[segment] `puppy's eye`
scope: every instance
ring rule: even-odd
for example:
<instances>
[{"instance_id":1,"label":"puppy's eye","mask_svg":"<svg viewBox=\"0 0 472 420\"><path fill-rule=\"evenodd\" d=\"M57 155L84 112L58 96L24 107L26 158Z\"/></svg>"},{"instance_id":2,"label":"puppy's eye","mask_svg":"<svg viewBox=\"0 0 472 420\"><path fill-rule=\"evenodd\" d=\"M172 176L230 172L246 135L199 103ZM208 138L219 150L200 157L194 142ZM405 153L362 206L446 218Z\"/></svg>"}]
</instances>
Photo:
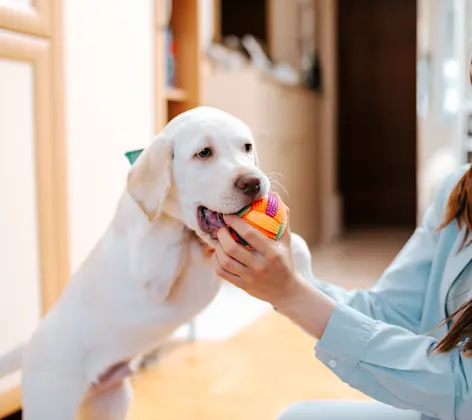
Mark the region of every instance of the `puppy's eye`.
<instances>
[{"instance_id":1,"label":"puppy's eye","mask_svg":"<svg viewBox=\"0 0 472 420\"><path fill-rule=\"evenodd\" d=\"M197 157L201 159L205 159L209 158L212 154L212 150L209 148L204 148L204 149L200 151L200 152L196 154L196 158Z\"/></svg>"},{"instance_id":2,"label":"puppy's eye","mask_svg":"<svg viewBox=\"0 0 472 420\"><path fill-rule=\"evenodd\" d=\"M248 153L251 152L253 147L252 144L248 143L243 147L245 147L245 151Z\"/></svg>"}]
</instances>

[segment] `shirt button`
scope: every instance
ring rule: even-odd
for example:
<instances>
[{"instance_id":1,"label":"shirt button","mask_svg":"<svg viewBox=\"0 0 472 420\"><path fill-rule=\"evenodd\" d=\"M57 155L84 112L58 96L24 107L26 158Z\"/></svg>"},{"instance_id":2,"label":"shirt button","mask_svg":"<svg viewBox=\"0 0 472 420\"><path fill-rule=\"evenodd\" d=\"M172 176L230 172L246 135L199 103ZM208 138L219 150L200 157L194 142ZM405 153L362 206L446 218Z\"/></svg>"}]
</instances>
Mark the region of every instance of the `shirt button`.
<instances>
[{"instance_id":1,"label":"shirt button","mask_svg":"<svg viewBox=\"0 0 472 420\"><path fill-rule=\"evenodd\" d=\"M338 364L336 360L332 359L328 361L328 366L333 369L335 369L336 368Z\"/></svg>"}]
</instances>

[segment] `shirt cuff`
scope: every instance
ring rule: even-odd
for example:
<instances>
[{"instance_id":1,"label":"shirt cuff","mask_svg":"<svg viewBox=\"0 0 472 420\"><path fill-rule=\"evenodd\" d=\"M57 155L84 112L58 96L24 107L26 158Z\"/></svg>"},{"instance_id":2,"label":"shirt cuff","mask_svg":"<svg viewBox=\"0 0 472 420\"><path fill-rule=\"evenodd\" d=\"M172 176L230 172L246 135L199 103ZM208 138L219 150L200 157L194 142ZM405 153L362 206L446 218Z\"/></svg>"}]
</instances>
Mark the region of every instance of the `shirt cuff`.
<instances>
[{"instance_id":1,"label":"shirt cuff","mask_svg":"<svg viewBox=\"0 0 472 420\"><path fill-rule=\"evenodd\" d=\"M334 372L342 379L347 382L353 373L365 354L367 345L375 333L377 322L374 320L342 303L337 303L322 337L315 346L316 356L321 362Z\"/></svg>"}]
</instances>

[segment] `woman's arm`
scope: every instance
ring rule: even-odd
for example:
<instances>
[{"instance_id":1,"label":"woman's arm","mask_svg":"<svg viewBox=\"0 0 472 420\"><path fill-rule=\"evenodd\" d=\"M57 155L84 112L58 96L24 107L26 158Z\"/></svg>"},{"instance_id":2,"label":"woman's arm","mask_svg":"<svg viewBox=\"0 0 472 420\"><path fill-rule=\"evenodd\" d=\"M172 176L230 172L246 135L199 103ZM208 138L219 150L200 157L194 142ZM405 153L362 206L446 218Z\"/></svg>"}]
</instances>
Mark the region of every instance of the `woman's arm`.
<instances>
[{"instance_id":1,"label":"woman's arm","mask_svg":"<svg viewBox=\"0 0 472 420\"><path fill-rule=\"evenodd\" d=\"M365 290L355 290L347 291L340 287L329 284L314 277L313 283L318 289L336 301L341 302L371 318L406 328L411 331L417 332L419 327L426 289L434 256L437 246L439 233L435 230L440 224L438 204L434 203L427 211L421 226L417 228L412 236L394 260L371 289Z\"/></svg>"},{"instance_id":2,"label":"woman's arm","mask_svg":"<svg viewBox=\"0 0 472 420\"><path fill-rule=\"evenodd\" d=\"M316 356L344 382L377 400L402 409L412 409L443 420L466 420L471 418L472 408L472 358L466 359L457 349L446 355L433 353L437 342L434 338L415 334L403 328L376 321L341 303L337 303L311 286L301 281L293 292L291 301L287 300L278 310L315 337L321 337L316 346Z\"/></svg>"},{"instance_id":3,"label":"woman's arm","mask_svg":"<svg viewBox=\"0 0 472 420\"><path fill-rule=\"evenodd\" d=\"M442 222L445 206L449 193L467 168L462 169L446 178L439 187L435 195L435 199L426 212L421 225L416 230L410 239L395 259L372 288L368 290L357 290L349 291L314 278L313 283L317 288L335 300L341 302L373 319L382 321L405 328L413 332L418 332L424 301L432 264L437 248L439 233L437 229Z\"/></svg>"},{"instance_id":4,"label":"woman's arm","mask_svg":"<svg viewBox=\"0 0 472 420\"><path fill-rule=\"evenodd\" d=\"M472 398L470 386L472 382L472 359L466 359L457 348L448 354L435 355L434 350L437 342L434 338L415 334L403 328L376 321L342 304L337 304L321 339L316 346L316 357L345 382L375 399L399 408L412 409L443 420L465 420L471 418L472 408Z\"/></svg>"}]
</instances>

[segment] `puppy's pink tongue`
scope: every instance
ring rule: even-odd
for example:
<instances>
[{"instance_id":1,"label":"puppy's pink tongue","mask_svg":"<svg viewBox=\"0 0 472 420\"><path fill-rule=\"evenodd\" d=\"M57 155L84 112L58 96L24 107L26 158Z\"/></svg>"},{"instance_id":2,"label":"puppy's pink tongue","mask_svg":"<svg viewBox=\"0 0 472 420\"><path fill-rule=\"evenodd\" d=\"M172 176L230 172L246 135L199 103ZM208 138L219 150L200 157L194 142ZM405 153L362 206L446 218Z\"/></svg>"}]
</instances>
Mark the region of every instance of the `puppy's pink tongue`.
<instances>
[{"instance_id":1,"label":"puppy's pink tongue","mask_svg":"<svg viewBox=\"0 0 472 420\"><path fill-rule=\"evenodd\" d=\"M217 233L220 228L225 226L225 223L222 215L218 213L208 210L206 217L208 225L208 232L213 239L217 239Z\"/></svg>"},{"instance_id":2,"label":"puppy's pink tongue","mask_svg":"<svg viewBox=\"0 0 472 420\"><path fill-rule=\"evenodd\" d=\"M225 226L224 219L223 221L223 216L215 212L211 211L209 211L207 217L210 225L213 227L217 228L217 229Z\"/></svg>"}]
</instances>

